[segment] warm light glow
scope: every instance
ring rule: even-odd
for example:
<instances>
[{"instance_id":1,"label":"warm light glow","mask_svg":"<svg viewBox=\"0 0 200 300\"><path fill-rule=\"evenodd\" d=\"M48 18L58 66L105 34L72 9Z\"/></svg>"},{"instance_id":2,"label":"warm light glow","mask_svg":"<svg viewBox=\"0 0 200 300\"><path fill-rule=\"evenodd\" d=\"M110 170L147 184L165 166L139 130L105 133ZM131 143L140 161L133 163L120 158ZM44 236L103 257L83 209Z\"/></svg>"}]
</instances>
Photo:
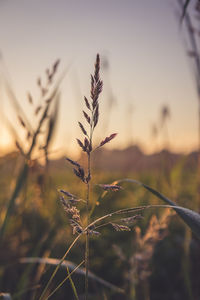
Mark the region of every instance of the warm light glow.
<instances>
[{"instance_id":1,"label":"warm light glow","mask_svg":"<svg viewBox=\"0 0 200 300\"><path fill-rule=\"evenodd\" d=\"M14 145L12 136L5 130L4 131L1 135L0 148L0 156L2 156L14 150Z\"/></svg>"},{"instance_id":2,"label":"warm light glow","mask_svg":"<svg viewBox=\"0 0 200 300\"><path fill-rule=\"evenodd\" d=\"M26 2L19 0L0 3L0 29L2 58L0 62L2 79L6 78L12 83L13 89L30 122L34 125L34 118L28 105L26 95L29 90L34 97L34 101L38 103L38 90L36 82L39 75L44 80L45 68L50 67L57 58L61 58L60 75L67 66L71 65L61 86L62 99L60 109L57 131L52 150L57 149L52 156L57 156L71 152L77 154L79 150L75 140L80 134L77 121L82 119L83 95L90 96L90 74L93 69L94 58L97 52L101 54L102 66L101 74L104 82L104 87L100 102L100 120L96 135L97 142L106 136L114 132L118 132L118 136L109 147L122 149L131 144L139 143L146 153L157 151L166 146L166 142L162 129L159 133L157 138L153 139L151 133L152 124L159 126L161 109L164 104L169 106L172 116L167 120L168 134L168 139L167 143L172 151L192 151L197 145L197 97L192 75L189 67L189 60L185 53L177 21L169 1L151 0L146 2L129 0L125 2L116 0L103 0L99 8L99 1L81 1L61 0L58 5L57 1L38 0ZM3 79L0 86L4 91L4 95L0 94L1 107L4 115L9 116L15 113L6 93ZM11 134L5 133L0 140L1 154L15 146L15 141ZM15 130L20 131L14 117L10 118Z\"/></svg>"}]
</instances>

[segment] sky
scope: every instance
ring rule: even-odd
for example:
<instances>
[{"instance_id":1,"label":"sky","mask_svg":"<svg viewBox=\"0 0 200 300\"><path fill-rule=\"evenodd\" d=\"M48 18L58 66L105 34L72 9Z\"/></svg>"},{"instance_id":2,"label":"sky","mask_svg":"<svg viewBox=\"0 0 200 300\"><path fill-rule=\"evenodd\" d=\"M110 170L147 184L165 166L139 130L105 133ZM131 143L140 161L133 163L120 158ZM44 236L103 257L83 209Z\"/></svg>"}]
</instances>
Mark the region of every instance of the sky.
<instances>
[{"instance_id":1,"label":"sky","mask_svg":"<svg viewBox=\"0 0 200 300\"><path fill-rule=\"evenodd\" d=\"M61 61L58 72L58 76L67 68L67 73L61 84L61 100L59 112L59 119L52 150L59 155L72 151L78 151L75 138L80 136L80 131L77 122L82 120L83 97L90 95L90 75L93 71L96 54L100 54L102 64L101 71L104 87L100 100L100 119L96 133L96 142L115 132L119 134L109 147L124 148L131 144L138 143L147 154L159 150L167 145L174 151L193 151L197 145L197 134L198 122L197 116L198 104L197 95L190 60L187 55L183 37L175 11L175 1L171 0L75 0L31 0L0 0L0 51L1 55L0 68L0 103L1 107L0 122L0 155L13 148L14 142L13 136L8 130L5 119L10 121L20 136L21 130L5 89L5 77L9 80L15 94L30 121L34 123L26 97L28 90L36 99L38 95L37 78L44 75L45 71L58 57ZM166 105L170 111L170 117L166 123L166 127L159 131L157 137L152 136L152 124L159 126L161 108ZM108 105L112 101L112 108Z\"/></svg>"}]
</instances>

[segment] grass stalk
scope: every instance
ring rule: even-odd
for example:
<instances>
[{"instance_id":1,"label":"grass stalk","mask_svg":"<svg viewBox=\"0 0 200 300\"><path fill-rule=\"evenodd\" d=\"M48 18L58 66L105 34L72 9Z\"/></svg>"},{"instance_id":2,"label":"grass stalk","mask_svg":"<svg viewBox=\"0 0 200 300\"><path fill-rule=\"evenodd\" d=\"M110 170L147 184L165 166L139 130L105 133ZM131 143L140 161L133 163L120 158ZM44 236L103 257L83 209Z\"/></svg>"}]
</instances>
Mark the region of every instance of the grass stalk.
<instances>
[{"instance_id":1,"label":"grass stalk","mask_svg":"<svg viewBox=\"0 0 200 300\"><path fill-rule=\"evenodd\" d=\"M87 124L86 128L81 122L78 122L80 128L84 136L84 141L77 139L78 144L83 152L87 154L87 173L86 175L84 168L78 163L68 158L66 159L75 167L73 170L75 174L86 186L86 199L85 203L86 213L86 222L85 229L83 228L80 213L76 206L72 206L69 201L75 199L73 194L62 190L67 197L68 195L68 200L61 196L61 201L67 213L71 214L71 224L73 228L73 233L77 233L83 232L86 234L85 245L85 267L86 271L85 278L85 300L88 300L88 284L89 262L89 237L90 233L89 231L90 213L91 191L91 158L93 139L93 133L96 126L98 122L99 116L99 96L102 90L103 83L100 78L99 74L100 68L100 58L98 53L96 57L94 75L91 75L91 91L90 89L91 100L88 100L85 96L84 98L86 109L86 111L83 111L83 115ZM107 142L107 140L100 145L101 146ZM88 127L89 130L87 131L87 127Z\"/></svg>"},{"instance_id":2,"label":"grass stalk","mask_svg":"<svg viewBox=\"0 0 200 300\"><path fill-rule=\"evenodd\" d=\"M85 254L85 267L86 271L85 278L85 299L87 300L88 298L88 281L89 263L89 233L87 230L86 235ZM90 222L90 218L89 203L91 202L90 195L90 181L91 183L90 179L87 183L87 187L86 206L86 218L87 218L86 222L86 226L88 226ZM90 175L91 178L91 154L92 153L88 152L87 157L88 176ZM93 134L92 123L90 125L90 144L92 148L92 138Z\"/></svg>"},{"instance_id":3,"label":"grass stalk","mask_svg":"<svg viewBox=\"0 0 200 300\"><path fill-rule=\"evenodd\" d=\"M71 277L71 274L69 270L69 267L67 267L67 272L69 276L69 280L73 291L74 293L74 297L75 295L76 300L79 300L78 294L74 283ZM85 261L81 262L84 263L84 262Z\"/></svg>"},{"instance_id":4,"label":"grass stalk","mask_svg":"<svg viewBox=\"0 0 200 300\"><path fill-rule=\"evenodd\" d=\"M74 240L66 251L62 258L61 258L60 262L56 267L50 278L47 283L39 299L37 300L42 300L49 286L54 278L60 267L62 263L65 259L68 254L72 248L76 243L82 234L82 233L78 235Z\"/></svg>"},{"instance_id":5,"label":"grass stalk","mask_svg":"<svg viewBox=\"0 0 200 300\"><path fill-rule=\"evenodd\" d=\"M85 299L87 300L88 298L88 280L89 262L89 234L87 230L86 235L85 253L85 267L86 271L85 278ZM86 211L87 217L86 215L87 221L86 226L90 225L89 224L89 209L90 191L90 185L88 182L87 186L87 190L86 207ZM90 157L88 154L88 168L89 170L89 165Z\"/></svg>"},{"instance_id":6,"label":"grass stalk","mask_svg":"<svg viewBox=\"0 0 200 300\"><path fill-rule=\"evenodd\" d=\"M47 300L52 296L53 296L58 289L67 281L76 270L80 267L82 267L80 266L84 263L84 259L73 271L69 274L68 275L56 288L52 291L48 297L43 300ZM76 298L77 300L78 295Z\"/></svg>"},{"instance_id":7,"label":"grass stalk","mask_svg":"<svg viewBox=\"0 0 200 300\"><path fill-rule=\"evenodd\" d=\"M88 279L89 263L89 235L87 231L86 236L86 240L85 255L85 267L86 271L85 278L85 299L87 300L88 298Z\"/></svg>"}]
</instances>

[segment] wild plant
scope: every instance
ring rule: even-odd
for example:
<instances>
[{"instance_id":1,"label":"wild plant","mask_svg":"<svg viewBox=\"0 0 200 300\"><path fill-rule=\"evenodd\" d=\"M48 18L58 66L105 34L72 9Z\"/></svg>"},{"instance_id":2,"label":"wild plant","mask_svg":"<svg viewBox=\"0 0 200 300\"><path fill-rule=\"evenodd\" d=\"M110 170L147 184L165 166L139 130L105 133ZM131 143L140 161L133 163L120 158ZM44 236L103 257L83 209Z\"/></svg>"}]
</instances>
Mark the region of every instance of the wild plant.
<instances>
[{"instance_id":1,"label":"wild plant","mask_svg":"<svg viewBox=\"0 0 200 300\"><path fill-rule=\"evenodd\" d=\"M84 137L84 140L77 139L77 143L81 149L81 151L85 153L87 157L87 163L86 170L77 162L67 158L67 161L73 166L73 170L75 174L83 183L86 187L86 199L84 200L79 199L68 191L60 190L63 195L61 197L61 201L66 212L70 217L70 224L73 230L73 234L79 233L79 234L84 232L86 237L85 244L85 266L86 270L85 279L85 299L88 299L88 283L89 261L89 240L91 235L99 235L100 233L96 231L90 226L88 227L90 220L91 207L92 201L91 197L92 193L91 191L92 187L92 175L91 160L92 152L101 147L112 140L116 135L116 133L112 134L101 141L99 145L95 147L93 144L93 136L94 132L99 120L99 97L102 91L103 83L100 77L100 59L99 54L97 54L94 73L91 77L91 81L90 98L84 97L85 106L85 110L83 110L83 114L87 127L80 122L78 122L79 126ZM75 205L78 202L82 202L85 204L86 214L86 221L84 225L82 218L81 220L80 212ZM105 190L109 189L115 191L119 190L121 187L114 185L99 185Z\"/></svg>"},{"instance_id":2,"label":"wild plant","mask_svg":"<svg viewBox=\"0 0 200 300\"><path fill-rule=\"evenodd\" d=\"M83 115L86 125L81 122L77 122L83 135L83 140L77 139L77 142L82 152L86 155L87 161L86 166L82 166L79 162L73 160L67 157L66 159L73 168L73 172L83 184L86 190L86 197L84 199L63 189L58 190L61 194L60 199L64 209L68 217L73 233L76 237L68 248L63 256L60 260L40 296L39 300L48 299L57 291L58 287L45 298L46 293L49 291L49 287L57 272L72 248L82 236L85 236L85 248L84 259L79 265L85 264L85 300L89 299L88 279L89 269L90 238L93 236L99 237L100 233L100 229L106 226L110 226L117 231L131 231L130 227L139 217L136 213L145 209L164 207L172 207L191 229L200 237L200 217L197 213L185 208L178 206L172 201L154 189L142 183L132 179L124 179L118 180L110 184L98 183L93 183L92 162L92 155L94 151L108 143L116 137L116 133L109 135L96 146L93 142L93 138L94 132L99 120L99 97L101 93L103 85L100 75L100 56L97 54L94 73L91 77L90 99L84 96L85 109ZM121 191L123 182L138 184L168 204L166 205L152 205L126 208L111 212L98 218L93 217L97 201L92 198L92 189L97 185L103 190L102 194L98 197L98 202L102 200L109 191L116 192ZM147 236L142 237L138 240L141 245L147 245L150 250L148 256L143 255L148 262L152 255L155 244L161 237L159 234L161 226L155 228L151 226L151 230L147 231ZM147 241L150 234L153 242L150 246ZM72 285L75 295L77 295L74 285ZM163 222L165 223L164 229L166 229L167 222ZM67 278L71 278L69 273ZM64 280L59 286L63 285Z\"/></svg>"},{"instance_id":3,"label":"wild plant","mask_svg":"<svg viewBox=\"0 0 200 300\"><path fill-rule=\"evenodd\" d=\"M48 160L49 145L52 139L58 114L59 94L59 85L63 77L60 78L54 86L54 80L60 61L58 60L53 64L52 68L46 70L45 79L44 84L41 78L38 78L37 83L40 93L39 103L36 103L30 93L27 94L27 100L31 107L34 114L34 117L37 121L35 127L30 122L30 120L24 112L19 103L8 82L6 82L6 86L8 94L16 110L18 121L24 132L24 137L25 143L22 143L12 124L9 124L15 137L15 144L20 153L23 158L23 165L18 175L14 189L9 200L3 220L0 229L0 241L2 240L12 214L15 208L15 202L26 182L29 170L36 158L35 157L43 155L47 164Z\"/></svg>"},{"instance_id":4,"label":"wild plant","mask_svg":"<svg viewBox=\"0 0 200 300\"><path fill-rule=\"evenodd\" d=\"M83 115L86 125L81 122L77 122L83 135L83 140L77 139L78 145L87 158L86 166L83 167L80 163L67 157L66 160L72 165L74 174L80 179L85 186L86 192L86 198L82 199L68 191L62 189L58 191L61 193L60 199L64 209L70 219L69 220L73 233L77 235L77 236L71 245L67 250L51 277L40 297L41 300L45 294L58 269L71 249L80 237L80 236L85 235L85 255L84 259L85 265L85 299L87 300L89 296L88 289L89 259L89 253L90 237L95 236L99 236L100 232L96 230L104 226L109 225L117 231L130 231L130 229L127 225L132 223L137 217L132 215L135 211L144 209L143 207L137 208L124 209L107 214L99 218L92 220L92 216L95 209L96 201L92 199L92 189L97 185L103 190L102 198L108 190L114 192L120 191L122 187L116 184L103 184L93 183L93 177L91 164L93 152L108 143L117 136L115 132L104 139L96 146L93 141L94 132L99 120L99 103L100 95L102 91L103 83L100 77L100 57L97 53L95 64L94 73L91 77L90 99L84 96L85 110L83 110ZM131 214L132 216L127 218L117 217L123 214ZM86 218L84 218L84 210L80 211L79 206L84 205Z\"/></svg>"},{"instance_id":5,"label":"wild plant","mask_svg":"<svg viewBox=\"0 0 200 300\"><path fill-rule=\"evenodd\" d=\"M70 191L60 190L61 196L61 202L66 212L70 219L70 222L73 232L76 236L72 243L67 249L62 258L53 263L56 267L52 275L42 293L39 299L50 299L68 278L71 282L75 296L78 300L78 295L71 279L71 274L76 271L85 261L85 299L89 299L88 284L88 277L92 275L89 271L89 253L90 239L94 236L99 237L101 228L108 226L112 227L115 231L130 231L130 227L134 225L138 217L137 212L142 210L152 208L166 207L166 205L154 205L126 208L111 212L97 218L94 217L97 202L101 202L106 195L111 192L120 192L122 189L122 184L127 182L139 185L155 195L157 197L167 203L167 207L172 207L192 230L198 236L200 236L200 217L197 213L185 208L178 206L169 199L152 188L140 182L130 179L121 179L110 184L98 183L93 183L92 160L92 155L94 151L112 140L116 135L115 133L110 135L103 140L96 146L94 144L93 135L99 120L99 99L102 89L102 82L99 75L100 69L100 60L99 55L97 55L94 75L91 76L91 99L84 97L85 109L83 113L86 125L79 121L79 126L84 137L83 140L78 139L77 142L87 159L87 163L85 167L78 162L67 157L67 162L73 166L75 174L85 187L86 193L86 197L80 197ZM38 125L41 128L36 127L32 134L28 134L27 125L20 114L19 120L26 133L28 139L29 135L30 143L27 147L23 147L20 142L18 146L24 158L27 165L27 172L34 153L33 150L40 148L44 155L48 155L48 146L46 150L39 138L43 133L46 137L45 141L49 141L49 134L51 126L47 126L50 122L54 106L52 107L53 100L49 100L52 96L55 102L55 96L58 92L58 87L55 87L48 99L40 80L37 85L41 86L41 94L45 94L42 108L34 107L39 117ZM52 291L48 289L59 268L64 265L64 260L73 247L81 237L85 239L85 257L77 266L72 268L72 272ZM15 189L14 200L12 200L14 204L17 196L21 190L25 181L25 173L23 173L20 185ZM93 198L93 189L97 186L102 189L102 193L98 199ZM12 206L6 221L7 224L13 210ZM30 105L35 102L29 94ZM52 264L51 259L47 259L48 263ZM141 235L139 242L144 238ZM27 258L23 261L30 262ZM4 233L7 225L4 225ZM40 263L44 261L42 257ZM145 242L143 246L145 249Z\"/></svg>"}]
</instances>

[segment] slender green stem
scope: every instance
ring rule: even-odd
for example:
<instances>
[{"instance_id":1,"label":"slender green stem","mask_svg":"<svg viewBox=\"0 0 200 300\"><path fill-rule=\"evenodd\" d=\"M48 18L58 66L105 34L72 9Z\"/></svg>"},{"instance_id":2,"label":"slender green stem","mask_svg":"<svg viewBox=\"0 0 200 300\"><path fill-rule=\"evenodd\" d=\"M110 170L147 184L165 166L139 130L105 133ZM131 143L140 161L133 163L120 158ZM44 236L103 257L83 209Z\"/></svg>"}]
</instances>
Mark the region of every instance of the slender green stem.
<instances>
[{"instance_id":1,"label":"slender green stem","mask_svg":"<svg viewBox=\"0 0 200 300\"><path fill-rule=\"evenodd\" d=\"M79 300L78 294L74 283L71 276L69 269L69 267L67 267L67 272L69 276L69 279L73 292L76 299L77 300ZM84 263L84 261L81 262Z\"/></svg>"},{"instance_id":2,"label":"slender green stem","mask_svg":"<svg viewBox=\"0 0 200 300\"><path fill-rule=\"evenodd\" d=\"M88 298L88 280L89 262L89 234L87 230L86 235L85 253L85 267L86 271L85 278L85 299L87 300ZM87 184L87 189L86 206L86 215L87 221L86 226L88 226L90 221L89 210L90 191L90 180ZM88 173L89 175L91 171L90 168L91 161L90 160L90 153L88 153ZM91 138L90 139L91 141Z\"/></svg>"},{"instance_id":3,"label":"slender green stem","mask_svg":"<svg viewBox=\"0 0 200 300\"><path fill-rule=\"evenodd\" d=\"M44 299L47 300L61 287L65 282L68 278L70 278L71 275L84 263L84 259L69 275L55 288L47 298Z\"/></svg>"},{"instance_id":4,"label":"slender green stem","mask_svg":"<svg viewBox=\"0 0 200 300\"><path fill-rule=\"evenodd\" d=\"M86 225L87 229L90 222L89 201L90 202L91 202L90 195L90 188L91 170L91 152L88 152L87 157L88 176L90 176L90 179L88 180L87 187L86 206L86 219L87 217ZM86 271L85 278L85 300L88 300L88 281L89 263L89 234L87 230L86 231L86 235L85 254L85 267ZM90 135L89 140L91 148L92 148L92 140L94 127L93 123L94 115L94 109L92 112L90 127Z\"/></svg>"},{"instance_id":5,"label":"slender green stem","mask_svg":"<svg viewBox=\"0 0 200 300\"><path fill-rule=\"evenodd\" d=\"M88 278L89 262L89 236L87 231L86 235L86 239L85 252L85 267L86 271L85 276L85 299L87 300L88 298Z\"/></svg>"},{"instance_id":6,"label":"slender green stem","mask_svg":"<svg viewBox=\"0 0 200 300\"><path fill-rule=\"evenodd\" d=\"M82 233L78 235L74 240L63 256L60 261L60 262L56 267L50 278L45 287L39 299L39 300L43 300L42 299L46 292L49 286L56 274L65 258L66 258L67 255L75 244L82 234Z\"/></svg>"}]
</instances>

